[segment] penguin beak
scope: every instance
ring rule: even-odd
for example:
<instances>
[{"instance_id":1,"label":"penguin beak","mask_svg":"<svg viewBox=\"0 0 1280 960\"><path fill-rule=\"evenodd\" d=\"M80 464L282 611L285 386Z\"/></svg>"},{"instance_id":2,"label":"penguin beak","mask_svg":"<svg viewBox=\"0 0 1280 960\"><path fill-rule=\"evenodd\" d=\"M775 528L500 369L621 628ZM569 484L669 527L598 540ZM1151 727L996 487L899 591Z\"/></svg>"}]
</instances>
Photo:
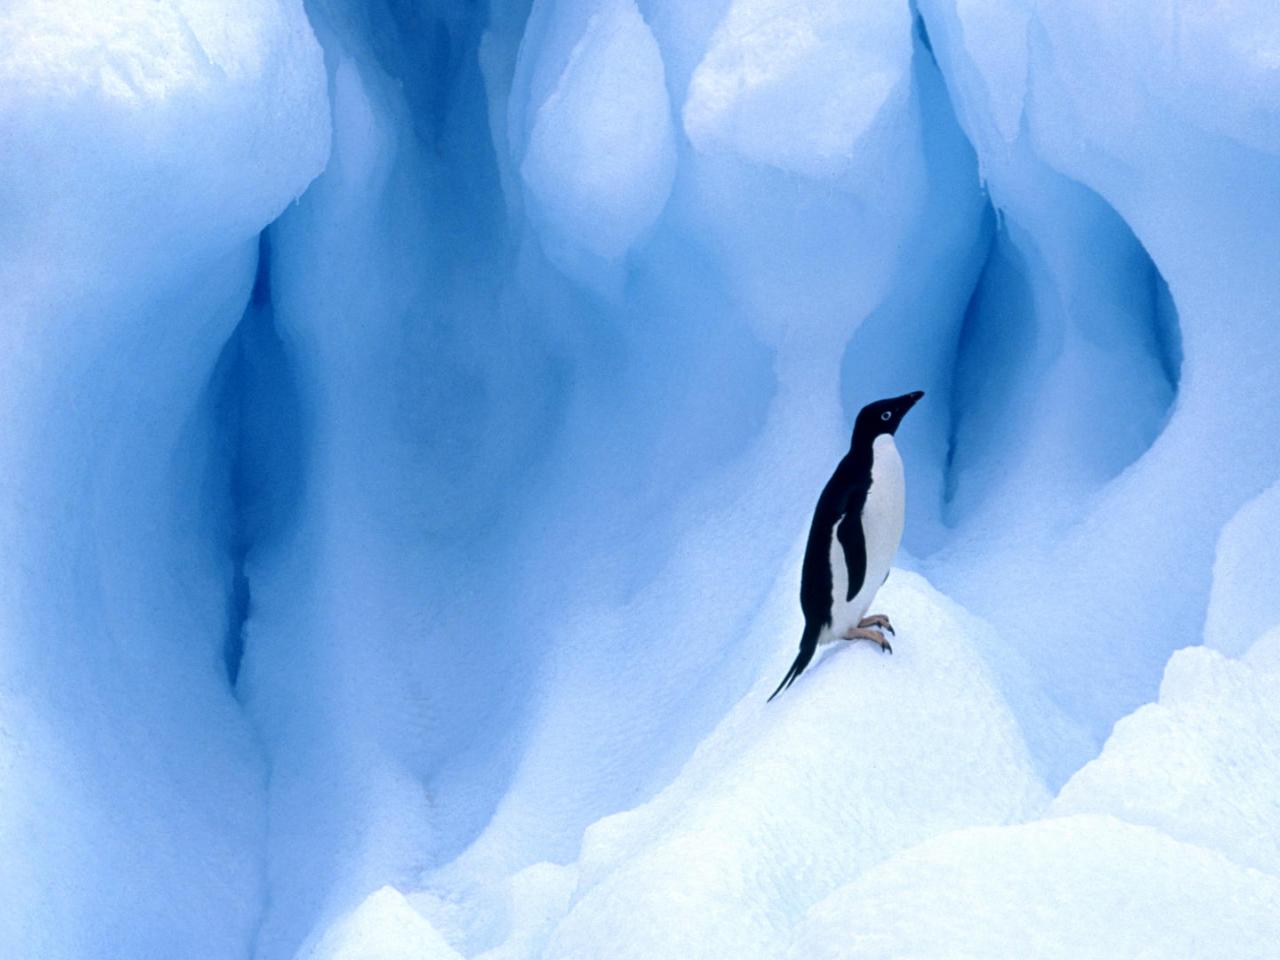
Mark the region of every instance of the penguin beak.
<instances>
[{"instance_id":1,"label":"penguin beak","mask_svg":"<svg viewBox=\"0 0 1280 960\"><path fill-rule=\"evenodd\" d=\"M924 395L924 391L915 391L899 398L903 415L911 409Z\"/></svg>"}]
</instances>

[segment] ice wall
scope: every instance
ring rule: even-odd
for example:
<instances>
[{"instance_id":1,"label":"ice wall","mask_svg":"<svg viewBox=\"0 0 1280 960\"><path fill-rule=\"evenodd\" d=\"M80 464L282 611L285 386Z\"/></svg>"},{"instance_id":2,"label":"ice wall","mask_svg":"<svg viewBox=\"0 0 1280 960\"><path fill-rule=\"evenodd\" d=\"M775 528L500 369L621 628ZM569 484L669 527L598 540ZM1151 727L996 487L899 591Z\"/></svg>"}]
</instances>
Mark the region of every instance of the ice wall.
<instances>
[{"instance_id":1,"label":"ice wall","mask_svg":"<svg viewBox=\"0 0 1280 960\"><path fill-rule=\"evenodd\" d=\"M0 361L0 771L0 954L17 957L246 956L266 892L262 871L264 759L228 685L222 654L230 576L222 464L223 428L208 388L214 363L244 310L254 275L258 233L322 169L327 151L328 113L320 54L299 3L7 4L0 19Z\"/></svg>"},{"instance_id":2,"label":"ice wall","mask_svg":"<svg viewBox=\"0 0 1280 960\"><path fill-rule=\"evenodd\" d=\"M974 505L953 518L984 545L970 555L980 568L993 553L1015 560L994 577L962 558L940 582L1024 643L1055 696L1101 738L1119 713L1152 697L1159 666L1173 649L1199 641L1217 532L1243 502L1270 483L1280 468L1273 445L1257 442L1277 428L1271 364L1241 362L1246 353L1275 350L1277 289L1267 264L1278 250L1272 217L1276 164L1273 111L1264 92L1277 82L1262 50L1280 27L1273 13L1247 5L1219 11L1197 3L1118 7L1101 3L925 3L920 5L957 110L1025 267L1034 329L1000 323L1031 346L1048 334L1058 342L1019 350L1013 369L1029 364L1034 382L995 398L970 389L957 398L952 506L967 506L965 487L979 486L989 509ZM974 433L998 436L994 478L976 471ZM1178 398L1164 424L1173 389Z\"/></svg>"}]
</instances>

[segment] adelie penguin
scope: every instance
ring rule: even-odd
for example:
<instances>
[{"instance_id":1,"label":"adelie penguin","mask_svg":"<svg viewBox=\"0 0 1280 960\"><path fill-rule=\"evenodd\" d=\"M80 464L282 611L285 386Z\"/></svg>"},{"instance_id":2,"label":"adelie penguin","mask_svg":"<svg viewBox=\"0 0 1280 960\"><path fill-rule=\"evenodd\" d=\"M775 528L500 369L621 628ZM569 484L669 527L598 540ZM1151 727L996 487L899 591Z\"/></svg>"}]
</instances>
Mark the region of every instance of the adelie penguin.
<instances>
[{"instance_id":1,"label":"adelie penguin","mask_svg":"<svg viewBox=\"0 0 1280 960\"><path fill-rule=\"evenodd\" d=\"M893 651L882 631L894 632L889 620L883 615L866 616L872 600L886 578L900 542L904 522L905 490L903 465L893 437L905 414L925 395L918 391L866 405L857 416L849 450L822 491L814 511L803 562L800 596L805 623L796 660L769 700L786 688L806 669L819 645L836 639L873 641L888 653Z\"/></svg>"}]
</instances>

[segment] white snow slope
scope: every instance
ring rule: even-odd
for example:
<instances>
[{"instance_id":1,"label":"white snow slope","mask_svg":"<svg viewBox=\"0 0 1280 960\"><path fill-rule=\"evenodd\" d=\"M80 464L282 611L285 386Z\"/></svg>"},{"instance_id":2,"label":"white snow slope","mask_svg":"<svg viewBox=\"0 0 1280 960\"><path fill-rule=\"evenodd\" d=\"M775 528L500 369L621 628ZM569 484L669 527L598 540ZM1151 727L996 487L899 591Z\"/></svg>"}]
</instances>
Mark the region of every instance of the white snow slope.
<instances>
[{"instance_id":1,"label":"white snow slope","mask_svg":"<svg viewBox=\"0 0 1280 960\"><path fill-rule=\"evenodd\" d=\"M0 956L77 960L186 957L219 960L622 960L636 958L1272 957L1280 953L1280 590L1280 7L1262 0L710 0L128 0L13 3L0 8L0 892ZM795 652L800 554L812 505L863 402L913 389L928 393L898 434L910 484L904 551L875 605L899 628L892 657L864 644L827 649L786 696L764 704Z\"/></svg>"}]
</instances>

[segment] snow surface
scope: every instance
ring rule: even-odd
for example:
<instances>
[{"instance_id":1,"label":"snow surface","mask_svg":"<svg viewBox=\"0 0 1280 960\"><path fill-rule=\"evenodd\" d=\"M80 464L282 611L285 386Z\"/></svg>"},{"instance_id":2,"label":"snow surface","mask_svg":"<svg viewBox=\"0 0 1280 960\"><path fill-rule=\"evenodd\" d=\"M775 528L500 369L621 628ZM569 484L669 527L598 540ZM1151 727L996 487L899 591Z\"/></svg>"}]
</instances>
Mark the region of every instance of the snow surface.
<instances>
[{"instance_id":1,"label":"snow surface","mask_svg":"<svg viewBox=\"0 0 1280 960\"><path fill-rule=\"evenodd\" d=\"M1280 580L1280 541L1273 534L1280 526L1280 483L1276 483L1243 506L1222 529L1215 556L1212 588L1209 595L1204 632L1204 644L1232 655L1239 655L1249 649L1256 639L1280 622L1280 591L1273 589Z\"/></svg>"},{"instance_id":2,"label":"snow surface","mask_svg":"<svg viewBox=\"0 0 1280 960\"><path fill-rule=\"evenodd\" d=\"M383 887L372 894L348 915L328 928L318 943L308 949L305 945L298 955L306 960L459 960L460 955L449 946L435 929L414 910L400 893L389 887Z\"/></svg>"},{"instance_id":3,"label":"snow surface","mask_svg":"<svg viewBox=\"0 0 1280 960\"><path fill-rule=\"evenodd\" d=\"M692 954L772 958L785 952L787 934L804 909L842 882L914 842L954 827L1019 820L1038 812L1047 798L1016 728L976 651L984 626L938 596L919 577L899 572L881 594L895 614L899 651L890 658L868 643L833 650L796 684L797 695L765 707L771 675L752 688L703 743L673 782L647 804L592 824L584 835L574 904L545 949L545 957L644 957Z\"/></svg>"},{"instance_id":4,"label":"snow surface","mask_svg":"<svg viewBox=\"0 0 1280 960\"><path fill-rule=\"evenodd\" d=\"M1068 960L1155 957L1187 959L1209 956L1262 957L1273 955L1280 926L1275 909L1280 902L1280 879L1235 865L1216 852L1175 841L1155 830L1104 816L1075 816L1003 828L975 828L939 837L871 870L812 909L787 956L794 958L981 958L1006 955Z\"/></svg>"},{"instance_id":5,"label":"snow surface","mask_svg":"<svg viewBox=\"0 0 1280 960\"><path fill-rule=\"evenodd\" d=\"M1272 2L609 0L194 0L16 3L0 9L0 889L2 957L467 958L999 956L1266 956L1280 935L1279 573L1280 327L1280 10ZM898 437L909 484L904 551L875 605L899 627L892 657L863 645L831 647L782 699L763 704L795 652L800 555L811 507L865 401L925 389Z\"/></svg>"},{"instance_id":6,"label":"snow surface","mask_svg":"<svg viewBox=\"0 0 1280 960\"><path fill-rule=\"evenodd\" d=\"M1101 755L1073 775L1050 807L1053 813L1109 813L1159 828L1174 838L1216 849L1241 864L1280 875L1280 710L1280 671L1276 670L1275 654L1280 647L1280 634L1261 639L1245 660L1237 661L1202 647L1177 651L1166 668L1159 700L1120 720Z\"/></svg>"}]
</instances>

